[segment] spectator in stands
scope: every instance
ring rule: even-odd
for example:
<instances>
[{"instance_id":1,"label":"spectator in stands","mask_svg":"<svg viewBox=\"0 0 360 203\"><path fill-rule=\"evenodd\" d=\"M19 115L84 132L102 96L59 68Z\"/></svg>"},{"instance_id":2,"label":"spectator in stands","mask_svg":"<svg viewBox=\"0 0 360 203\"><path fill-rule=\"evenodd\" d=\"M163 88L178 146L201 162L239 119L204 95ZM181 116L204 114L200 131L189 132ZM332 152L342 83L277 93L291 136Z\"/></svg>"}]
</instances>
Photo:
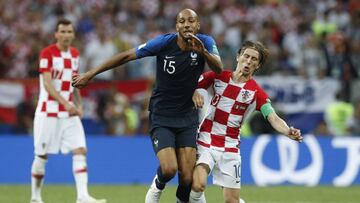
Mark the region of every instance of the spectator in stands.
<instances>
[{"instance_id":1,"label":"spectator in stands","mask_svg":"<svg viewBox=\"0 0 360 203\"><path fill-rule=\"evenodd\" d=\"M348 130L350 135L359 136L360 136L360 99L357 99L354 104L354 113L352 117L348 120L347 125Z\"/></svg>"},{"instance_id":2,"label":"spectator in stands","mask_svg":"<svg viewBox=\"0 0 360 203\"><path fill-rule=\"evenodd\" d=\"M115 89L112 89L105 107L106 116L107 130L107 134L112 135L135 135L138 125L138 116L136 111L132 107L127 96L119 92Z\"/></svg>"},{"instance_id":3,"label":"spectator in stands","mask_svg":"<svg viewBox=\"0 0 360 203\"><path fill-rule=\"evenodd\" d=\"M348 130L346 125L353 114L354 113L354 109L352 105L344 100L344 95L343 91L339 90L341 91L337 93L336 97L336 101L326 107L325 114L325 120L328 127L331 133L332 134L336 136L341 136L348 135Z\"/></svg>"},{"instance_id":4,"label":"spectator in stands","mask_svg":"<svg viewBox=\"0 0 360 203\"><path fill-rule=\"evenodd\" d=\"M44 48L40 54L39 70L40 74L40 94L34 120L34 138L35 156L32 164L31 171L32 176L31 181L31 186L32 190L31 197L31 203L43 203L41 195L41 190L43 185L45 172L45 166L48 160L48 154L57 154L61 150L62 153L73 152L73 173L75 180L77 192L77 203L105 203L107 200L98 200L92 197L88 193L88 176L86 160L86 146L84 130L80 118L83 114L81 100L79 91L71 86L71 77L79 70L79 51L70 45L75 37L75 32L71 21L65 19L61 19L57 22L55 33L56 43Z\"/></svg>"},{"instance_id":5,"label":"spectator in stands","mask_svg":"<svg viewBox=\"0 0 360 203\"><path fill-rule=\"evenodd\" d=\"M323 120L321 120L318 124L317 126L313 132L313 134L323 136L333 136L328 127L326 122Z\"/></svg>"},{"instance_id":6,"label":"spectator in stands","mask_svg":"<svg viewBox=\"0 0 360 203\"><path fill-rule=\"evenodd\" d=\"M352 52L349 42L342 33L336 33L329 36L330 42L334 48L329 50L329 58L330 76L335 78L339 80L342 84L343 98L346 101L350 101L351 84L354 80L358 78L358 73L356 69L353 64L352 57Z\"/></svg>"},{"instance_id":7,"label":"spectator in stands","mask_svg":"<svg viewBox=\"0 0 360 203\"><path fill-rule=\"evenodd\" d=\"M251 117L249 121L249 125L251 129L251 131L254 135L267 134L272 134L276 133L276 132L268 122L266 122L266 121L261 113L257 112L256 111L252 117Z\"/></svg>"},{"instance_id":8,"label":"spectator in stands","mask_svg":"<svg viewBox=\"0 0 360 203\"><path fill-rule=\"evenodd\" d=\"M106 31L103 27L99 26L96 28L98 29L97 36L95 39L90 41L85 47L85 53L84 57L86 62L84 67L94 67L98 66L103 63L106 59L112 57L117 51L115 46L112 42L110 37L106 35L105 31ZM115 71L112 70L105 72L98 75L95 79L102 80L107 80L109 81L114 79L114 72ZM88 71L86 68L84 72Z\"/></svg>"},{"instance_id":9,"label":"spectator in stands","mask_svg":"<svg viewBox=\"0 0 360 203\"><path fill-rule=\"evenodd\" d=\"M29 134L29 135L33 133L33 124L34 114L36 107L36 105L37 97L35 96L24 101L19 104L18 105L16 109L17 111L17 120L15 129L16 133L23 134Z\"/></svg>"}]
</instances>

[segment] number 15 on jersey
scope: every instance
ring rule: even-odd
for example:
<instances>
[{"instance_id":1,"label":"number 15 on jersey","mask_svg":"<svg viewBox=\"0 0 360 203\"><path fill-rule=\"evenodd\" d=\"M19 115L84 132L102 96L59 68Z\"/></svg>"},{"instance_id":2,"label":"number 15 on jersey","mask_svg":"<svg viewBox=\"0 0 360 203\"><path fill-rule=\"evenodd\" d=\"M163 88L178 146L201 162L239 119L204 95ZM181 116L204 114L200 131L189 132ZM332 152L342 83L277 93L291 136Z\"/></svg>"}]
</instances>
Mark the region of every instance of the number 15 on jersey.
<instances>
[{"instance_id":1,"label":"number 15 on jersey","mask_svg":"<svg viewBox=\"0 0 360 203\"><path fill-rule=\"evenodd\" d=\"M170 61L169 59L169 61L165 59L164 60L164 67L163 65L164 72L166 72L170 74L173 74L175 71L175 61Z\"/></svg>"}]
</instances>

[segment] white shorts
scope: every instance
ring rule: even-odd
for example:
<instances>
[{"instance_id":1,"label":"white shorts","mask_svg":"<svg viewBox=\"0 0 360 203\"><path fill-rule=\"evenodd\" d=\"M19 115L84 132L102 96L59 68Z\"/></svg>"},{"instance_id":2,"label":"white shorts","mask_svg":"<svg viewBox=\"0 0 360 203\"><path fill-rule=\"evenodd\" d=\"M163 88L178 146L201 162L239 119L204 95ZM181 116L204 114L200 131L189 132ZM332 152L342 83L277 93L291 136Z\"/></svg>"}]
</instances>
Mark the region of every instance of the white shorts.
<instances>
[{"instance_id":1,"label":"white shorts","mask_svg":"<svg viewBox=\"0 0 360 203\"><path fill-rule=\"evenodd\" d=\"M64 154L68 153L73 150L82 147L86 147L85 136L84 130L80 118L77 116L66 118L47 117L39 116L35 116L34 123L34 141L35 155L56 154L60 151Z\"/></svg>"},{"instance_id":2,"label":"white shorts","mask_svg":"<svg viewBox=\"0 0 360 203\"><path fill-rule=\"evenodd\" d=\"M196 164L197 165L202 163L208 165L210 169L213 176L213 184L228 188L240 189L241 185L241 157L239 153L227 152L220 151L198 145L197 156L198 158Z\"/></svg>"}]
</instances>

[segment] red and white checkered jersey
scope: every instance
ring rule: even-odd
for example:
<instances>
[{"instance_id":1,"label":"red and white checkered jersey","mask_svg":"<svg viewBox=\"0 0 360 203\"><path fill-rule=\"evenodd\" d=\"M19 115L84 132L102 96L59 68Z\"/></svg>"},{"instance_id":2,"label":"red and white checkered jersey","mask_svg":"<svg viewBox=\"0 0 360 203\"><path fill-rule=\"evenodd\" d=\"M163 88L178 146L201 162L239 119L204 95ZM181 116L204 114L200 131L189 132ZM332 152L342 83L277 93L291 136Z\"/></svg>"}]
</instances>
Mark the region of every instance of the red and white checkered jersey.
<instances>
[{"instance_id":1,"label":"red and white checkered jersey","mask_svg":"<svg viewBox=\"0 0 360 203\"><path fill-rule=\"evenodd\" d=\"M239 151L240 141L240 129L243 121L249 114L255 110L260 110L262 105L269 101L266 92L252 79L251 79L244 83L235 83L232 79L232 72L228 71L224 71L218 75L213 72L207 72L202 75L199 80L198 88L207 89L212 86L214 90L214 95L211 100L207 114L199 129L199 136L197 142L200 145L222 151L233 152L237 153Z\"/></svg>"},{"instance_id":2,"label":"red and white checkered jersey","mask_svg":"<svg viewBox=\"0 0 360 203\"><path fill-rule=\"evenodd\" d=\"M52 79L52 84L57 92L66 100L72 104L74 87L72 87L71 82L73 74L78 72L79 68L79 60L80 54L78 50L72 47L68 51L64 52L59 49L55 43L43 49L40 54L39 73L50 72ZM49 95L44 86L43 76L44 75L40 74L40 94L38 103L36 111L36 115L43 115L49 117L55 117L64 118L69 117L69 113L65 109L64 105L60 104L53 97Z\"/></svg>"}]
</instances>

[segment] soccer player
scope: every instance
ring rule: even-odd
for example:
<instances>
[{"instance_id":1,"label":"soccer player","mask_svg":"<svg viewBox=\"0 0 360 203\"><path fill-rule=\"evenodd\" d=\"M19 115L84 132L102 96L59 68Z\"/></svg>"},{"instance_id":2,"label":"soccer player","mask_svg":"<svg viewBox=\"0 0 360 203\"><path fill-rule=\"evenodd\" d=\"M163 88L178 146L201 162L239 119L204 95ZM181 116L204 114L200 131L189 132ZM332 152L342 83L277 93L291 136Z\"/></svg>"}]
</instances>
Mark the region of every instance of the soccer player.
<instances>
[{"instance_id":1,"label":"soccer player","mask_svg":"<svg viewBox=\"0 0 360 203\"><path fill-rule=\"evenodd\" d=\"M77 73L79 68L79 51L70 45L75 37L73 24L68 20L62 19L57 22L55 34L56 43L49 46L43 49L40 54L39 73L40 71L40 94L34 120L34 137L35 157L33 161L31 171L32 175L31 182L32 191L31 196L31 203L43 203L41 195L41 189L43 185L46 164L48 159L48 154L56 154L61 150L62 153L72 152L73 156L72 163L77 192L77 203L105 203L107 200L99 200L95 199L88 194L88 176L86 162L86 147L84 130L80 120L83 113L79 91L71 86L72 74Z\"/></svg>"},{"instance_id":2,"label":"soccer player","mask_svg":"<svg viewBox=\"0 0 360 203\"><path fill-rule=\"evenodd\" d=\"M210 36L202 34L197 34L200 28L200 23L197 15L192 9L184 9L177 15L176 22L176 27L177 33L173 33L161 35L135 48L122 52L110 59L99 67L90 70L82 75L75 75L73 78L73 85L80 88L87 85L88 81L101 72L114 68L129 61L149 56L156 56L157 63L156 82L149 105L150 116L150 133L154 150L160 163L157 173L149 190L146 195L145 202L150 203L159 202L160 196L167 182L171 180L178 171L179 179L179 183L176 194L178 202L188 202L194 168L196 160L196 137L198 124L198 117L197 112L192 101L192 96L197 86L198 80L204 69L205 62L215 73L220 73L222 69L222 65L215 42Z\"/></svg>"},{"instance_id":3,"label":"soccer player","mask_svg":"<svg viewBox=\"0 0 360 203\"><path fill-rule=\"evenodd\" d=\"M220 75L210 71L205 73L200 77L198 88L194 94L193 100L197 108L202 108L204 101L199 89L208 89L210 86L214 91L214 95L211 100L207 114L200 127L197 141L198 147L196 167L194 173L190 202L197 203L202 203L206 202L205 197L203 193L206 187L208 175L212 172L214 184L221 186L223 189L224 202L229 203L238 203L240 194L240 176L241 158L239 149L240 145L240 129L244 120L252 111L256 110L261 111L262 115L268 120L274 129L294 140L299 141L303 140L300 130L287 125L285 121L278 116L271 105L270 100L265 92L255 81L252 77L255 71L263 65L268 55L268 51L261 43L257 42L246 41L238 51L237 56L237 66L235 72L227 71L223 71Z\"/></svg>"}]
</instances>

